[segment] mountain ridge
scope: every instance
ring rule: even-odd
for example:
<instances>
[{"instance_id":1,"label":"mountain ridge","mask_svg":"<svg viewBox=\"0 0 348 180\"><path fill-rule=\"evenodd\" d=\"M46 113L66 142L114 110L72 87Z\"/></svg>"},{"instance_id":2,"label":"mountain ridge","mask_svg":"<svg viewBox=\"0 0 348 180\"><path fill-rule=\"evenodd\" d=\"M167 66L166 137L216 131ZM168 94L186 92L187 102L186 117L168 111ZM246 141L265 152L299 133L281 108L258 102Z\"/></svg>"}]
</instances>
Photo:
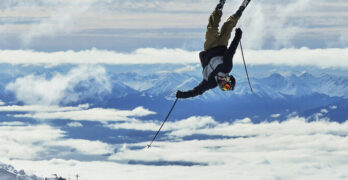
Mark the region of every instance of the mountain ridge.
<instances>
[{"instance_id":1,"label":"mountain ridge","mask_svg":"<svg viewBox=\"0 0 348 180\"><path fill-rule=\"evenodd\" d=\"M279 73L274 73L267 77L259 78L251 77L251 82L256 95L261 96L267 96L275 98L282 98L286 95L300 96L304 96L316 93L323 94L333 97L339 97L348 98L348 77L337 77L332 75L324 74L318 77L308 73L298 75L294 74L284 76ZM166 94L171 94L177 90L188 90L192 89L200 83L201 79L197 76L184 73L167 72L167 73L147 75L142 75L138 73L131 73L132 81L129 81L126 77L131 74L125 73L118 74L117 82L123 84L136 91L153 96L165 95ZM246 79L244 79L237 77L237 82L235 91L231 93L222 92L214 89L213 94L211 93L204 94L203 96L211 96L216 98L220 97L224 98L236 95L250 95L250 91ZM138 87L142 84L146 84L146 88ZM131 85L135 85L135 87Z\"/></svg>"}]
</instances>

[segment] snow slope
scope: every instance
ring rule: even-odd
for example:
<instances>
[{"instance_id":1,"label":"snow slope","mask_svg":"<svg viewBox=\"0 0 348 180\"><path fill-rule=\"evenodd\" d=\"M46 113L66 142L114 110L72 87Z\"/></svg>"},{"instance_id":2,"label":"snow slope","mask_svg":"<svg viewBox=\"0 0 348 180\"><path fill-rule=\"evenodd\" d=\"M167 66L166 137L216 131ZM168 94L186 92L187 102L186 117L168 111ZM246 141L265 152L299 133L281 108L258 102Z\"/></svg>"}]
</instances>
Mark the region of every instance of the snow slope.
<instances>
[{"instance_id":1,"label":"snow slope","mask_svg":"<svg viewBox=\"0 0 348 180\"><path fill-rule=\"evenodd\" d=\"M41 180L43 179L36 176L37 175L32 175L30 176L25 173L24 170L16 170L13 166L0 163L0 180Z\"/></svg>"}]
</instances>

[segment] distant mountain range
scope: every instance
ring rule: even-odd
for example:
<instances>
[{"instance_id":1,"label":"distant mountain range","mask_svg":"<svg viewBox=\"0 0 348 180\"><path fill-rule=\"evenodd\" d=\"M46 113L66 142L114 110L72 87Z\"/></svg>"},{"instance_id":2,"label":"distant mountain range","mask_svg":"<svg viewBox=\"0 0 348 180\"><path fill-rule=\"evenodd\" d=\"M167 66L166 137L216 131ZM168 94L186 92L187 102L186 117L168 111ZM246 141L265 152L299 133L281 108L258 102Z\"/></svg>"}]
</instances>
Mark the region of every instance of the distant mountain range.
<instances>
[{"instance_id":1,"label":"distant mountain range","mask_svg":"<svg viewBox=\"0 0 348 180\"><path fill-rule=\"evenodd\" d=\"M298 97L311 95L316 93L326 95L332 97L339 97L348 98L348 77L339 77L322 73L320 76L315 76L309 73L304 73L299 75L291 74L293 75L284 76L278 73L274 73L267 77L261 78L251 78L252 84L255 91L255 95L262 97L266 96L274 99L283 98L286 96L294 96ZM185 90L189 90L198 85L201 80L199 77L185 73L180 73L164 72L150 75L142 75L138 73L128 73L114 74L112 78L115 86L118 91L124 92L128 91L130 92L126 94L138 92L143 93L150 96L171 95L178 89ZM200 97L202 99L207 99L207 96L217 99L235 96L239 96L250 95L249 87L245 78L237 77L237 83L236 90L230 93L222 92L216 90L211 93L206 93L204 98Z\"/></svg>"},{"instance_id":2,"label":"distant mountain range","mask_svg":"<svg viewBox=\"0 0 348 180\"><path fill-rule=\"evenodd\" d=\"M261 121L268 118L269 115L275 113L284 115L284 119L289 113L296 112L302 115L306 115L314 109L324 108L331 105L343 106L334 110L337 111L348 107L346 102L348 97L348 77L337 76L327 74L313 75L309 73L282 75L278 73L274 73L268 76L259 78L251 77L252 85L255 93L251 93L247 81L245 77L237 77L237 84L235 92L222 92L217 88L207 92L203 95L180 102L182 109L177 109L179 116L192 115L212 115L227 120L233 118L253 117L257 121ZM153 109L164 114L170 103L168 100L174 100L176 90L190 90L199 84L201 80L197 74L183 73L164 72L147 75L132 72L126 73L113 74L111 78L113 82L113 93L105 98L103 103L110 101L107 106L128 107L133 107L137 105L143 105L148 108ZM343 115L332 120L343 121L347 119L348 113L344 112L336 112Z\"/></svg>"},{"instance_id":3,"label":"distant mountain range","mask_svg":"<svg viewBox=\"0 0 348 180\"><path fill-rule=\"evenodd\" d=\"M195 115L210 115L222 121L231 120L238 118L250 117L256 122L260 122L266 120L285 120L289 114L297 113L299 115L309 116L311 113L320 112L321 109L336 106L337 108L326 114L331 120L341 122L347 120L348 114L344 109L348 109L347 101L348 97L348 76L322 72L321 70L301 73L294 68L289 67L289 71L272 73L264 68L251 67L254 74L262 74L262 76L251 75L251 83L255 92L252 94L243 71L239 72L241 68L236 68L237 72L236 74L237 83L235 91L231 92L223 92L217 88L213 90L208 91L201 96L179 101L178 106L173 113L176 119L184 118ZM145 118L154 119L163 119L175 97L176 90L190 90L199 84L202 79L199 70L189 71L178 73L174 71L172 66L164 67L157 67L154 65L147 67L130 66L115 67L106 67L108 77L112 86L112 91L108 93L89 95L89 89L93 88L93 82L88 86L89 82L80 83L76 83L72 89L81 96L77 101L61 104L62 106L69 105L89 104L92 107L116 108L121 109L132 109L139 106L142 106L158 113ZM0 99L7 104L11 102L22 103L17 101L14 94L5 90L6 85L19 77L27 76L31 72L25 67L19 67L15 66L15 71L8 71L0 76L0 83L1 87ZM52 70L35 67L36 74L43 74L48 79L53 76L57 72L69 72L69 67L58 67ZM280 114L276 116L269 117L273 114ZM158 69L165 69L159 72Z\"/></svg>"}]
</instances>

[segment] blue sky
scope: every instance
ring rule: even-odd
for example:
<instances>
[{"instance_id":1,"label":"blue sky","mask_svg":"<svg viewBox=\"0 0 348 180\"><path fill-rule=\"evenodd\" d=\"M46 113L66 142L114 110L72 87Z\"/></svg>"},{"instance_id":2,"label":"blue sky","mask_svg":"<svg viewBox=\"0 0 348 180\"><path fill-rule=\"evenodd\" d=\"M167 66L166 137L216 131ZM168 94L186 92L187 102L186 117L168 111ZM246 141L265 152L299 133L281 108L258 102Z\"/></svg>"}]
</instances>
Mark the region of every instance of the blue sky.
<instances>
[{"instance_id":1,"label":"blue sky","mask_svg":"<svg viewBox=\"0 0 348 180\"><path fill-rule=\"evenodd\" d=\"M209 115L193 115L189 117L171 119L163 129L162 140L149 150L144 148L149 141L128 142L126 138L151 139L163 119L152 118L162 116L161 112L156 112L153 105L117 108L109 104L100 106L92 104L99 101L85 101L89 98L107 102L120 100L102 98L130 93L139 90L145 97L148 89L153 90L154 81L163 81L160 87L169 89L167 93L173 93L167 80L166 73L171 74L170 78L187 78L176 87L182 88L198 82L195 78L200 76L201 68L197 59L203 45L208 16L215 7L217 0L28 0L1 0L0 5L0 83L2 91L0 102L0 161L41 176L47 176L57 173L70 178L79 172L82 180L111 179L178 179L281 179L347 179L348 123L328 119L328 115L341 110L337 103L321 107L308 117L302 117L296 112L277 112L267 115L274 121L254 122L251 116L224 122ZM293 95L320 94L324 94L327 99L339 99L342 106L346 104L348 57L348 2L344 0L252 0L237 26L243 29L243 44L252 79L267 77L275 72L277 80L300 76L279 92L273 93L283 98ZM238 7L242 0L227 0L222 21L226 20ZM235 70L238 78L245 76L239 50L235 56ZM233 93L248 96L249 92L248 86L242 86ZM261 92L273 87L264 87L259 83L255 92ZM176 166L153 166L148 163L170 163ZM128 71L132 76L132 82L122 78ZM307 77L317 78L315 82L301 81ZM208 138L194 139L197 134ZM123 138L122 144L111 143ZM213 97L214 93L210 92L204 98ZM306 87L312 88L308 93Z\"/></svg>"}]
</instances>

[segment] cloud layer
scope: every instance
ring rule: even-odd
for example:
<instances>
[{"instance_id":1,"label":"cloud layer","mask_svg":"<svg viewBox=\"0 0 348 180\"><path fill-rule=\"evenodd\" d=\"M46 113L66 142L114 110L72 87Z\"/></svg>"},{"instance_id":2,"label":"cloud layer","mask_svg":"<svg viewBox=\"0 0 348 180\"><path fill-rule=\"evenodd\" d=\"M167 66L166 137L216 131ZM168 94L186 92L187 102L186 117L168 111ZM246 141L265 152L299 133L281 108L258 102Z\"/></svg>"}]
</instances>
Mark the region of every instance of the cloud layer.
<instances>
[{"instance_id":1,"label":"cloud layer","mask_svg":"<svg viewBox=\"0 0 348 180\"><path fill-rule=\"evenodd\" d=\"M51 158L54 153L54 157L65 157L67 152L88 155L101 155L111 153L113 150L113 146L99 141L92 141L80 139L72 139L66 138L65 132L47 125L28 125L8 123L2 123L0 126L0 142L2 145L0 148L0 157L23 159L27 159L29 160Z\"/></svg>"},{"instance_id":2,"label":"cloud layer","mask_svg":"<svg viewBox=\"0 0 348 180\"><path fill-rule=\"evenodd\" d=\"M215 179L276 179L280 178L287 179L344 179L348 178L347 170L348 153L347 148L348 126L347 122L341 124L321 119L309 123L305 118L293 117L283 122L266 122L254 125L249 118L239 120L233 123L219 123L209 117L192 117L173 123L169 123L165 131L172 132L166 135L175 139L175 141L156 141L151 149L145 148L147 142L117 146L117 150L109 157L109 161L93 161L85 162L74 160L55 159L34 161L18 159L8 160L9 154L5 154L0 160L8 164L12 164L17 168L22 168L40 175L47 175L55 173L67 177L72 177L77 173L87 180L102 178L106 180L118 178L123 179L136 179L140 177L144 179ZM88 154L93 151L97 154L109 152L110 145L98 142L92 142L77 140L60 140L63 131L54 130L47 126L27 127L20 127L6 126L1 128L1 138L4 143L12 142L21 143L19 150L30 147L31 152L25 154L34 155L38 151L48 149L52 146L63 146L77 149L80 154ZM182 140L182 138L193 134L216 135L224 136L224 138L207 138L200 140ZM163 162L172 163L172 166L161 166L145 165L152 162ZM52 134L46 137L35 136L35 129ZM10 137L6 134L18 131L23 132L22 136ZM34 142L47 142L41 147L27 146ZM179 162L193 164L193 166L181 166ZM86 146L76 146L75 144L86 144ZM14 151L9 155L18 156ZM127 164L127 162L135 163L136 165Z\"/></svg>"},{"instance_id":3,"label":"cloud layer","mask_svg":"<svg viewBox=\"0 0 348 180\"><path fill-rule=\"evenodd\" d=\"M160 49L147 48L143 49L139 49L131 53L120 53L118 52L94 49L82 51L71 51L51 52L53 53L21 50L0 50L0 63L15 64L23 64L46 65L51 66L65 64L109 64L113 65L120 64L176 64L199 63L198 52L194 51L189 51L181 49ZM348 68L348 49L314 49L302 48L300 49L263 50L245 50L245 56L248 64L255 65L278 65L301 66L314 66L322 68ZM108 83L105 74L105 70L99 66L92 68L90 66L77 69L64 76L58 74L55 78L48 81L53 84L57 79L62 79L67 83L76 83L70 79L76 76L78 80L85 80L96 77L99 83ZM44 77L29 76L17 80L19 83L23 81L36 81L35 79L40 78L40 82L48 82ZM240 50L238 50L234 58L236 64L242 64ZM92 74L86 72L92 70ZM16 84L10 85L15 87Z\"/></svg>"},{"instance_id":4,"label":"cloud layer","mask_svg":"<svg viewBox=\"0 0 348 180\"><path fill-rule=\"evenodd\" d=\"M66 46L69 42L61 36L66 36L80 39L93 37L106 43L105 37L112 38L116 36L115 41L120 38L137 38L152 37L153 40L157 38L179 38L187 40L199 39L204 40L204 31L209 14L215 8L216 2L204 0L191 1L175 0L158 0L149 2L145 0L132 1L112 0L83 0L69 1L55 0L45 1L41 0L15 1L6 0L1 2L2 16L6 18L0 24L0 33L10 35L15 38L19 36L24 47L52 38L57 37L53 42L59 42ZM347 14L345 10L348 6L347 2L325 0L311 1L307 0L273 1L253 1L246 10L239 24L245 31L247 36L245 43L248 48L260 49L265 47L272 48L286 48L304 46L314 46L319 40L326 47L347 47L343 44L345 36L339 36L348 30ZM236 10L242 1L235 0L226 3L224 20ZM128 29L128 32L118 32L123 29ZM50 45L58 47L60 45L51 43ZM158 31L148 31L154 28ZM179 45L184 46L185 42ZM197 32L197 28L202 30ZM79 46L84 47L81 43Z\"/></svg>"},{"instance_id":5,"label":"cloud layer","mask_svg":"<svg viewBox=\"0 0 348 180\"><path fill-rule=\"evenodd\" d=\"M111 93L111 86L110 81L106 73L105 69L101 66L81 66L71 70L66 74L56 73L52 78L46 78L45 76L29 75L16 79L15 82L10 83L6 86L6 90L9 91L14 92L17 100L21 101L27 104L56 105L62 103L66 103L75 102L83 98L91 96L98 96L104 93Z\"/></svg>"},{"instance_id":6,"label":"cloud layer","mask_svg":"<svg viewBox=\"0 0 348 180\"><path fill-rule=\"evenodd\" d=\"M18 118L32 118L38 120L51 120L60 119L76 121L94 121L103 123L116 121L129 122L139 122L134 118L157 114L154 112L149 110L142 107L138 107L132 110L105 109L103 108L91 108L87 105L81 105L77 107L66 107L52 106L30 105L27 106L0 106L0 112L11 113L11 114L7 116L12 116ZM69 123L68 126L76 127L83 126L77 122L74 123Z\"/></svg>"}]
</instances>

